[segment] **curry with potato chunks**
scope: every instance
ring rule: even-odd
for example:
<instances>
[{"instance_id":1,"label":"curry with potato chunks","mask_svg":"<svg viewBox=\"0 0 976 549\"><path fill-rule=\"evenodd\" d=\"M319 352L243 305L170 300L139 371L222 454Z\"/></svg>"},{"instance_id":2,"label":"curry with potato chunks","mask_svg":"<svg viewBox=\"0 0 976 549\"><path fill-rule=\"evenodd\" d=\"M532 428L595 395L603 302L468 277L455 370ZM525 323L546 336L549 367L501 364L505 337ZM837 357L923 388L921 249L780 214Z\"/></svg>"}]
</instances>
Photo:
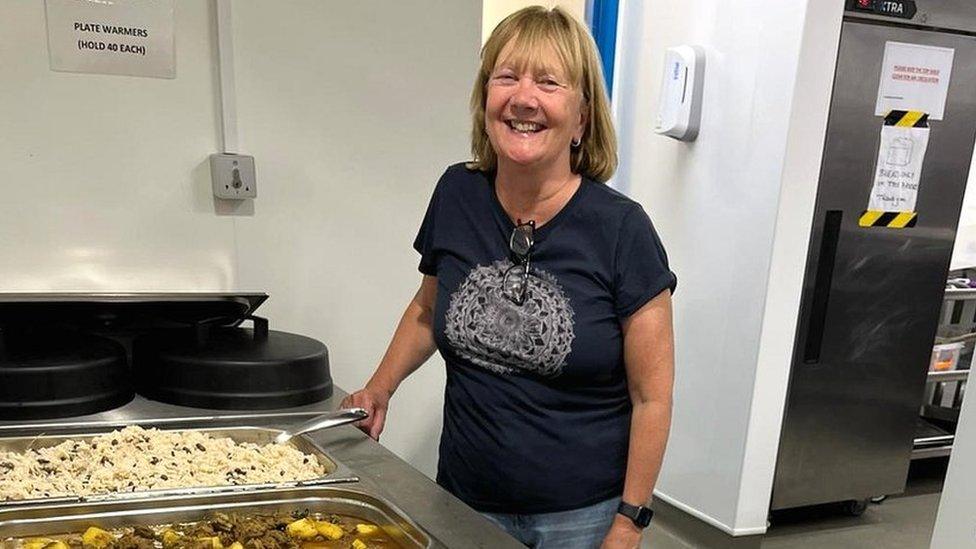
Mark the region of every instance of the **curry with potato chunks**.
<instances>
[{"instance_id":1,"label":"curry with potato chunks","mask_svg":"<svg viewBox=\"0 0 976 549\"><path fill-rule=\"evenodd\" d=\"M256 514L252 515L216 513L207 520L190 523L105 529L92 525L82 532L46 537L23 538L5 541L0 547L22 549L235 549L334 549L390 549L402 547L377 525L348 516L316 514L305 511L289 514Z\"/></svg>"}]
</instances>

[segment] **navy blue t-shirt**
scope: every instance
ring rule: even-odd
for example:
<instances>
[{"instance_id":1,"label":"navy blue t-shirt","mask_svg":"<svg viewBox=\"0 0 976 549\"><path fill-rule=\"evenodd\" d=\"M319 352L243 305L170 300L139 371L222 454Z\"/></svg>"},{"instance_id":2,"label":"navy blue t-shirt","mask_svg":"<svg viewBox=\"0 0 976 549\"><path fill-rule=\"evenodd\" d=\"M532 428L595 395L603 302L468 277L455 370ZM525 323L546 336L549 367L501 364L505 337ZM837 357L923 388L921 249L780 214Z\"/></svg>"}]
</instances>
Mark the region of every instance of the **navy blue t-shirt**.
<instances>
[{"instance_id":1,"label":"navy blue t-shirt","mask_svg":"<svg viewBox=\"0 0 976 549\"><path fill-rule=\"evenodd\" d=\"M496 197L492 174L470 170L461 164L450 167L439 180L414 245L421 255L420 272L438 278L433 326L435 342L447 365L444 422L439 451L437 483L480 512L545 513L584 507L622 494L626 466L631 410L623 358L620 322L665 289L674 289L676 282L660 240L642 206L607 186L584 178L577 192L553 219L536 229L527 296L521 306L501 294L504 272L513 265L508 242L514 226Z\"/></svg>"}]
</instances>

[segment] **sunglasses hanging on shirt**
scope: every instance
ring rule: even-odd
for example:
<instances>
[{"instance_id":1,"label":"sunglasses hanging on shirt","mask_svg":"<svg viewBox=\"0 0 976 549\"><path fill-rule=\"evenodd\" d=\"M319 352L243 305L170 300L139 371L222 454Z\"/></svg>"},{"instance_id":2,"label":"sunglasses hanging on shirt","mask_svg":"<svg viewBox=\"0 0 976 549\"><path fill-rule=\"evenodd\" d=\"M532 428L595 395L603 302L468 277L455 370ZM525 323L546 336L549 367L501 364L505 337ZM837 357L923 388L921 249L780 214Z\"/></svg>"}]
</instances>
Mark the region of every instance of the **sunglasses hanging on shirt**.
<instances>
[{"instance_id":1,"label":"sunglasses hanging on shirt","mask_svg":"<svg viewBox=\"0 0 976 549\"><path fill-rule=\"evenodd\" d=\"M505 271L502 283L503 296L517 305L522 305L526 298L532 249L534 245L534 236L535 222L531 220L523 223L519 219L517 224L514 228L509 241L509 248L514 264Z\"/></svg>"}]
</instances>

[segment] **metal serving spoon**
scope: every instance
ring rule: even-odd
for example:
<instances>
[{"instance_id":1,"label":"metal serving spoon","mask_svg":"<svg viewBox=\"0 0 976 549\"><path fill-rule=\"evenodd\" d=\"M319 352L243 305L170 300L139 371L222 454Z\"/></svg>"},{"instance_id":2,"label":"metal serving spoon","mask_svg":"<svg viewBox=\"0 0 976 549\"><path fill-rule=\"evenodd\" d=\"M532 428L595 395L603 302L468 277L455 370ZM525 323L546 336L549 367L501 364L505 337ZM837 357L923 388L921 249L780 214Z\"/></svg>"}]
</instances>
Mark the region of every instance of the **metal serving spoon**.
<instances>
[{"instance_id":1,"label":"metal serving spoon","mask_svg":"<svg viewBox=\"0 0 976 549\"><path fill-rule=\"evenodd\" d=\"M294 437L306 433L352 423L366 418L369 414L362 408L350 408L333 411L313 418L305 422L289 427L275 437L274 442L278 444L284 444Z\"/></svg>"}]
</instances>

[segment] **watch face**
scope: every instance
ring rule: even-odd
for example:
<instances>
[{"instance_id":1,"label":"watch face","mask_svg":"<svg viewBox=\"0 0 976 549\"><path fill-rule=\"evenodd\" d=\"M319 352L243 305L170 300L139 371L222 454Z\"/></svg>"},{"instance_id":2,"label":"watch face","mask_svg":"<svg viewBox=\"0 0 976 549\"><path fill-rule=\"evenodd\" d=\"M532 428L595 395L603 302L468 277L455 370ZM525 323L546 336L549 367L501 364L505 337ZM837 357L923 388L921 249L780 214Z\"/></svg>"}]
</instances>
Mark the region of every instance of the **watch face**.
<instances>
[{"instance_id":1,"label":"watch face","mask_svg":"<svg viewBox=\"0 0 976 549\"><path fill-rule=\"evenodd\" d=\"M640 507L638 511L637 516L634 521L639 526L643 528L647 527L651 520L653 514L650 508Z\"/></svg>"}]
</instances>

